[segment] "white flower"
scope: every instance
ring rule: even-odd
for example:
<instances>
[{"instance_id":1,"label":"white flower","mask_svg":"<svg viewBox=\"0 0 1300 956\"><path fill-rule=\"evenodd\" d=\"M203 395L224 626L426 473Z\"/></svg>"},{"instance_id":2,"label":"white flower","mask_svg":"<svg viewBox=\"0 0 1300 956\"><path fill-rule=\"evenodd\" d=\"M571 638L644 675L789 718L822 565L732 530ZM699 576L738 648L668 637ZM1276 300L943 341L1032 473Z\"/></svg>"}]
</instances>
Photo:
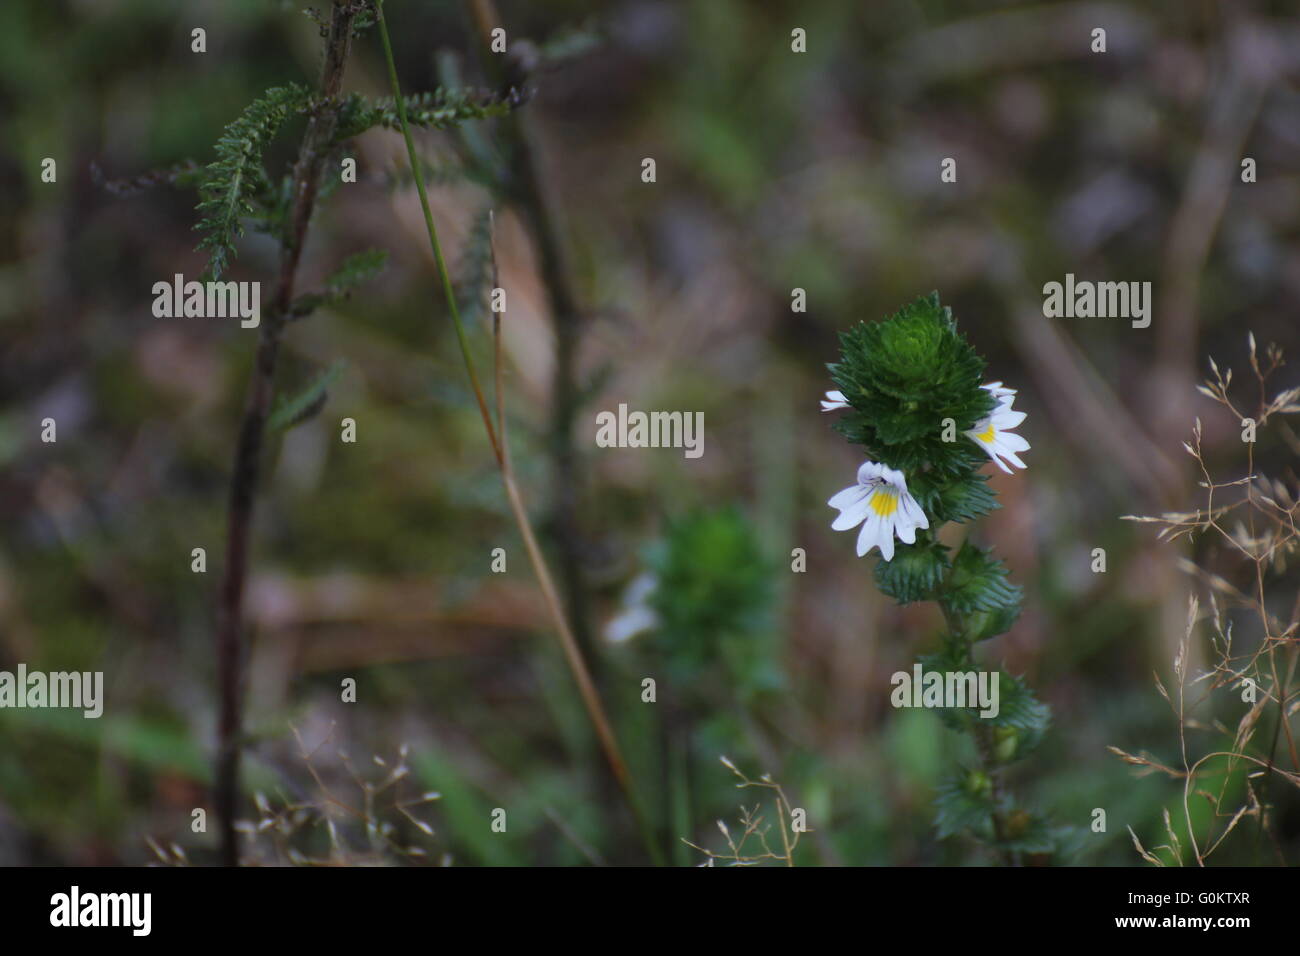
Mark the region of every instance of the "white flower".
<instances>
[{"instance_id":1,"label":"white flower","mask_svg":"<svg viewBox=\"0 0 1300 956\"><path fill-rule=\"evenodd\" d=\"M841 392L837 390L831 390L826 392L826 399L821 400L821 411L826 412L842 408L846 408L850 407L845 395Z\"/></svg>"},{"instance_id":2,"label":"white flower","mask_svg":"<svg viewBox=\"0 0 1300 956\"><path fill-rule=\"evenodd\" d=\"M658 616L650 605L650 598L657 586L657 579L653 574L646 572L636 577L628 586L623 596L621 612L607 623L605 631L605 638L612 643L621 643L644 632L653 630L659 626Z\"/></svg>"},{"instance_id":3,"label":"white flower","mask_svg":"<svg viewBox=\"0 0 1300 956\"><path fill-rule=\"evenodd\" d=\"M989 391L1002 403L1011 404L1013 397L1017 394L1017 390L1004 387L1001 381L987 383L981 387Z\"/></svg>"},{"instance_id":4,"label":"white flower","mask_svg":"<svg viewBox=\"0 0 1300 956\"><path fill-rule=\"evenodd\" d=\"M847 530L863 524L857 540L857 554L862 557L874 547L879 547L882 558L890 562L894 554L894 535L907 545L916 541L916 528L929 528L928 519L907 489L906 481L902 473L877 463L867 461L858 469L857 484L841 491L829 500L828 504L841 512L832 524L832 530Z\"/></svg>"},{"instance_id":5,"label":"white flower","mask_svg":"<svg viewBox=\"0 0 1300 956\"><path fill-rule=\"evenodd\" d=\"M997 397L998 403L992 412L964 434L982 448L1000 469L1009 474L1013 471L1007 466L1007 462L1022 470L1027 467L1017 454L1030 449L1030 444L1022 437L1009 431L1022 423L1026 416L1025 412L1012 410L1016 390L1005 388L1000 381L981 386Z\"/></svg>"}]
</instances>

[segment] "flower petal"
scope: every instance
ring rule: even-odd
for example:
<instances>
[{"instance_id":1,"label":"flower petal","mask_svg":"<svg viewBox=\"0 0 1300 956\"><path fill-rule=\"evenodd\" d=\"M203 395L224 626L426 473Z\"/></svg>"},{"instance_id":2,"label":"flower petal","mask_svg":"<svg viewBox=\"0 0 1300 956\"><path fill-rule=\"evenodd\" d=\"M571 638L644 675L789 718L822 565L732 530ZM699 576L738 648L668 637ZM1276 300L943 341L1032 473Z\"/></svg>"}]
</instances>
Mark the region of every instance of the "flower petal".
<instances>
[{"instance_id":1,"label":"flower petal","mask_svg":"<svg viewBox=\"0 0 1300 956\"><path fill-rule=\"evenodd\" d=\"M839 492L826 502L831 507L842 510L860 500L868 494L869 489L860 484L855 484Z\"/></svg>"},{"instance_id":2,"label":"flower petal","mask_svg":"<svg viewBox=\"0 0 1300 956\"><path fill-rule=\"evenodd\" d=\"M1001 454L1012 464L1021 469L1027 469L1025 463L1013 452L1005 448L1001 449Z\"/></svg>"},{"instance_id":3,"label":"flower petal","mask_svg":"<svg viewBox=\"0 0 1300 956\"><path fill-rule=\"evenodd\" d=\"M859 468L857 474L857 479L860 484L865 485L874 479L881 477L884 470L884 466L871 461L865 461Z\"/></svg>"},{"instance_id":4,"label":"flower petal","mask_svg":"<svg viewBox=\"0 0 1300 956\"><path fill-rule=\"evenodd\" d=\"M867 519L858 535L856 550L859 557L865 556L871 549L879 544L879 535L881 528L881 521L878 515L872 514Z\"/></svg>"},{"instance_id":5,"label":"flower petal","mask_svg":"<svg viewBox=\"0 0 1300 956\"><path fill-rule=\"evenodd\" d=\"M901 471L881 466L881 476L892 485L899 489L905 494L907 490L906 480Z\"/></svg>"},{"instance_id":6,"label":"flower petal","mask_svg":"<svg viewBox=\"0 0 1300 956\"><path fill-rule=\"evenodd\" d=\"M831 524L832 529L837 531L848 530L863 522L870 512L867 497L842 510Z\"/></svg>"},{"instance_id":7,"label":"flower petal","mask_svg":"<svg viewBox=\"0 0 1300 956\"><path fill-rule=\"evenodd\" d=\"M879 537L878 542L883 560L887 562L892 560L895 551L894 542L894 529L892 521L884 521L882 524L882 532Z\"/></svg>"},{"instance_id":8,"label":"flower petal","mask_svg":"<svg viewBox=\"0 0 1300 956\"><path fill-rule=\"evenodd\" d=\"M994 449L990 448L988 451L990 458L1005 474L1013 474L1013 470L1005 464L999 456L998 452Z\"/></svg>"},{"instance_id":9,"label":"flower petal","mask_svg":"<svg viewBox=\"0 0 1300 956\"><path fill-rule=\"evenodd\" d=\"M845 395L837 390L831 390L826 392L826 398L821 401L821 407L823 412L850 407Z\"/></svg>"},{"instance_id":10,"label":"flower petal","mask_svg":"<svg viewBox=\"0 0 1300 956\"><path fill-rule=\"evenodd\" d=\"M895 528L899 540L906 544L915 544L917 525L905 518L904 520L898 521Z\"/></svg>"},{"instance_id":11,"label":"flower petal","mask_svg":"<svg viewBox=\"0 0 1300 956\"><path fill-rule=\"evenodd\" d=\"M1000 431L1006 431L1018 427L1028 415L1024 412L1012 410L1009 405L1002 405L991 414L991 420L995 428Z\"/></svg>"},{"instance_id":12,"label":"flower petal","mask_svg":"<svg viewBox=\"0 0 1300 956\"><path fill-rule=\"evenodd\" d=\"M1012 433L1003 433L998 436L999 443L1005 448L1014 452L1019 452L1029 450L1031 446L1022 436Z\"/></svg>"},{"instance_id":13,"label":"flower petal","mask_svg":"<svg viewBox=\"0 0 1300 956\"><path fill-rule=\"evenodd\" d=\"M917 527L925 529L930 528L928 519L918 502L909 494L903 496L903 505Z\"/></svg>"}]
</instances>

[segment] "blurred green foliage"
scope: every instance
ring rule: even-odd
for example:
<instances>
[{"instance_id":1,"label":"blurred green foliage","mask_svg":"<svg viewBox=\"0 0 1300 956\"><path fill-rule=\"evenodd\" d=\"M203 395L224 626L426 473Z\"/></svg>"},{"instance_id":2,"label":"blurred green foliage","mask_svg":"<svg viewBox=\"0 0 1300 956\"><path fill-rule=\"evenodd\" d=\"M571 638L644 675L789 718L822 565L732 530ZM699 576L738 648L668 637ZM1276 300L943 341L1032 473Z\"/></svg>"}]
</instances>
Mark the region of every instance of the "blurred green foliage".
<instances>
[{"instance_id":1,"label":"blurred green foliage","mask_svg":"<svg viewBox=\"0 0 1300 956\"><path fill-rule=\"evenodd\" d=\"M1114 7L1113 52L1097 59L1071 30L1080 4L645 2L501 3L510 32L568 56L534 78L543 167L584 314L578 430L587 569L597 624L617 613L617 594L647 566L658 576L659 630L592 654L659 841L687 863L679 838L706 839L743 798L716 757L781 780L815 828L799 863L964 864L979 859L961 840L934 840L933 809L948 767L976 756L929 715L889 708L887 676L934 646L941 624L931 608L884 603L829 530L825 501L856 462L816 409L840 330L939 286L988 361L988 376L1021 382L1035 462L985 527L1025 594L1022 617L984 647L1049 701L1058 719L1030 760L1009 767L1009 784L1056 819L1086 828L1094 807L1108 810L1107 833L1085 833L1081 862L1137 866L1129 825L1150 849L1183 824L1180 783L1157 774L1137 779L1105 746L1177 760L1177 725L1150 678L1168 672L1185 602L1176 561L1189 556L1240 585L1243 567L1208 541L1162 545L1118 515L1192 505L1195 477L1178 446L1195 415L1205 418L1207 455L1226 472L1245 473L1236 423L1214 425L1189 388L1207 354L1242 365L1245 327L1295 353L1296 101L1276 82L1247 110L1224 99L1250 26L1275 35L1289 7ZM211 836L189 832L189 811L205 802L212 742L214 573L222 559L228 471L253 341L232 327L153 320L147 291L157 279L199 274L193 191L164 185L116 196L96 183L209 160L221 131L268 88L314 81L320 48L316 25L291 3L23 0L0 5L0 489L0 667L104 669L109 705L98 723L52 711L0 711L0 863L138 863L151 858L144 837L183 843L194 862L210 860ZM545 624L439 304L386 130L361 137L359 183L337 187L311 225L302 289L329 291L333 272L364 249L387 249L391 265L345 300L333 296L287 335L278 390L287 402L342 359L322 407L268 447L251 590L250 790L317 797L288 725L298 726L344 793L337 749L359 763L408 743L417 784L443 794L431 807L432 840L398 819L404 838L469 865L643 862L641 845L600 770L599 756ZM529 241L511 245L511 210L484 169L506 155L500 118L421 141L440 213L468 235L486 207L498 210L510 296L508 410L521 485L542 526L548 490L548 330ZM1171 283L1194 275L1194 322L1180 332L1162 316L1144 338L1117 322L1047 328L1034 317L1040 284L1065 273ZM389 2L407 89L487 84L461 5ZM622 402L704 411L709 452L689 468L666 452L594 449L588 411ZM1210 116L1251 116L1236 153L1259 158L1260 182L1226 189L1220 223L1189 219L1191 170L1222 141ZM1273 833L1243 825L1218 858L1232 864L1293 860L1300 841L1300 800L1276 787ZM266 282L276 271L275 244L250 229L228 277ZM1259 468L1294 481L1294 447L1282 426L1261 433ZM1243 709L1233 694L1208 700L1200 743L1229 740ZM384 88L377 50L360 39L346 86L370 98ZM295 115L263 155L269 171L291 162L302 120ZM1244 799L1248 768L1222 766L1225 802ZM485 280L469 240L454 262L471 287ZM336 427L344 415L358 420L360 441L341 452ZM1295 570L1275 579L1279 615L1293 603ZM1177 238L1205 240L1203 262L1179 261ZM636 174L645 155L658 159L659 182L647 187ZM1152 490L1163 457L1183 484ZM359 704L339 704L342 678L358 678ZM939 160L958 158L958 183L940 184ZM493 808L509 808L509 836L490 831ZM37 439L45 415L59 419L58 444ZM659 703L641 702L643 677L659 676ZM208 54L190 53L189 30L207 28ZM790 53L789 30L807 29L808 54ZM58 159L58 184L40 182L42 158ZM196 546L208 549L208 575L189 571ZM1092 547L1110 556L1105 575L1088 571ZM488 555L502 545L510 571L493 575ZM792 548L806 550L807 573L787 570ZM808 312L791 312L791 289L807 291ZM491 340L480 323L471 343L485 357Z\"/></svg>"}]
</instances>

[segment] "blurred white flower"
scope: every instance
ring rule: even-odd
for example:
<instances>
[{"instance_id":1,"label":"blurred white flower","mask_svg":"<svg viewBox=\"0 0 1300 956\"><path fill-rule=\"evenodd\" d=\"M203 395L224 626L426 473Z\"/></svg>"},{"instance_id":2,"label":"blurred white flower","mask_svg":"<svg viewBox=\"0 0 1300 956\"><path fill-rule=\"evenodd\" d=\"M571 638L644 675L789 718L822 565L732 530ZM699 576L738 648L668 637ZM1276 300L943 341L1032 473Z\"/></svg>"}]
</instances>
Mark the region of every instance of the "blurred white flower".
<instances>
[{"instance_id":1,"label":"blurred white flower","mask_svg":"<svg viewBox=\"0 0 1300 956\"><path fill-rule=\"evenodd\" d=\"M1021 436L1010 432L1026 419L1026 413L1012 409L1016 390L1007 388L999 381L981 386L994 395L999 402L992 412L964 434L982 448L994 463L1006 473L1013 473L1007 462L1022 470L1027 467L1017 454L1030 449L1030 444Z\"/></svg>"},{"instance_id":2,"label":"blurred white flower","mask_svg":"<svg viewBox=\"0 0 1300 956\"><path fill-rule=\"evenodd\" d=\"M907 545L916 541L916 528L929 528L928 519L907 489L906 481L902 473L878 463L867 461L858 469L857 484L841 491L829 500L828 504L841 512L832 524L832 530L848 530L863 524L857 540L857 555L863 556L877 546L884 561L891 561L894 554L894 535Z\"/></svg>"},{"instance_id":3,"label":"blurred white flower","mask_svg":"<svg viewBox=\"0 0 1300 956\"><path fill-rule=\"evenodd\" d=\"M826 392L826 398L821 401L821 410L824 412L850 407L845 395L837 390L831 390Z\"/></svg>"},{"instance_id":4,"label":"blurred white flower","mask_svg":"<svg viewBox=\"0 0 1300 956\"><path fill-rule=\"evenodd\" d=\"M657 585L657 578L652 574L646 571L634 579L628 586L622 598L622 611L606 623L604 635L607 640L613 643L622 643L642 633L653 630L659 625L658 616L648 602Z\"/></svg>"}]
</instances>

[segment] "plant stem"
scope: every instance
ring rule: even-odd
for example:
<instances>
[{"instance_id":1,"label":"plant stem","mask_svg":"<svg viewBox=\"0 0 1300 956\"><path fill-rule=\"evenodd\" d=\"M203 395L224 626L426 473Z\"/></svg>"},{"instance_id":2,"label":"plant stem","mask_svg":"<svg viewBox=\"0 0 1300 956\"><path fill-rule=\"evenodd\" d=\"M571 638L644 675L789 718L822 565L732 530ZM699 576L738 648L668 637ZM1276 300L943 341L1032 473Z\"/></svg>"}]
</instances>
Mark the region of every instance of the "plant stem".
<instances>
[{"instance_id":1,"label":"plant stem","mask_svg":"<svg viewBox=\"0 0 1300 956\"><path fill-rule=\"evenodd\" d=\"M498 407L502 432L496 431L475 371L452 283L439 243L405 110L383 9L383 0L376 0L377 24L409 160L418 191L429 239L462 355L487 433L498 463L510 506L553 622L566 660L606 758L635 818L652 858L659 863L659 851L649 833L624 759L579 647L563 611L545 559L538 545L515 480L504 438L503 398L498 392ZM499 389L500 369L498 364L496 379ZM495 354L500 357L498 334ZM499 333L499 323L494 321L495 332Z\"/></svg>"},{"instance_id":2,"label":"plant stem","mask_svg":"<svg viewBox=\"0 0 1300 956\"><path fill-rule=\"evenodd\" d=\"M451 313L459 347L465 364L491 446L500 467L504 464L503 454L469 350L468 342L457 304L450 275L441 248L425 188L424 180L407 119L405 104L400 88L383 10L383 0L376 0L375 5L378 26L383 47L389 79L410 164L438 273Z\"/></svg>"},{"instance_id":3,"label":"plant stem","mask_svg":"<svg viewBox=\"0 0 1300 956\"><path fill-rule=\"evenodd\" d=\"M1000 777L1001 771L997 763L989 730L986 726L976 725L970 729L980 763L980 768L990 783L990 798L992 806L990 816L996 842L1001 845L1006 836L1006 826L1000 806L1003 794ZM949 631L949 637L961 650L964 656L964 663L974 669L974 645L967 639L963 621L940 600L940 607ZM997 852L1006 866L1014 866L1017 860L1012 852L999 846Z\"/></svg>"},{"instance_id":4,"label":"plant stem","mask_svg":"<svg viewBox=\"0 0 1300 956\"><path fill-rule=\"evenodd\" d=\"M353 20L360 8L349 0L334 0L320 83L322 103L309 119L292 175L293 203L286 238L282 241L279 272L271 309L261 322L258 345L232 470L228 517L226 559L218 606L216 648L220 705L214 796L220 834L220 859L224 866L238 866L239 852L234 824L237 809L242 738L242 668L245 649L241 637L243 598L248 569L248 551L265 426L274 390L274 375L284 322L292 303L297 268L318 189L321 171L336 127L338 99L350 46Z\"/></svg>"},{"instance_id":5,"label":"plant stem","mask_svg":"<svg viewBox=\"0 0 1300 956\"><path fill-rule=\"evenodd\" d=\"M589 655L592 651L592 638L582 570L582 533L578 515L583 486L573 434L581 399L576 382L576 361L581 328L580 315L553 199L540 172L536 125L527 110L510 115L504 122L511 144L508 169L504 175L506 197L520 206L529 222L538 253L540 270L551 314L555 338L555 365L553 370L549 438L552 460L550 523L557 554L558 571L565 598L566 609L580 648ZM528 77L511 75L505 67L505 58L490 51L492 31L503 26L492 0L471 0L471 13L485 65L497 85L522 84Z\"/></svg>"}]
</instances>

